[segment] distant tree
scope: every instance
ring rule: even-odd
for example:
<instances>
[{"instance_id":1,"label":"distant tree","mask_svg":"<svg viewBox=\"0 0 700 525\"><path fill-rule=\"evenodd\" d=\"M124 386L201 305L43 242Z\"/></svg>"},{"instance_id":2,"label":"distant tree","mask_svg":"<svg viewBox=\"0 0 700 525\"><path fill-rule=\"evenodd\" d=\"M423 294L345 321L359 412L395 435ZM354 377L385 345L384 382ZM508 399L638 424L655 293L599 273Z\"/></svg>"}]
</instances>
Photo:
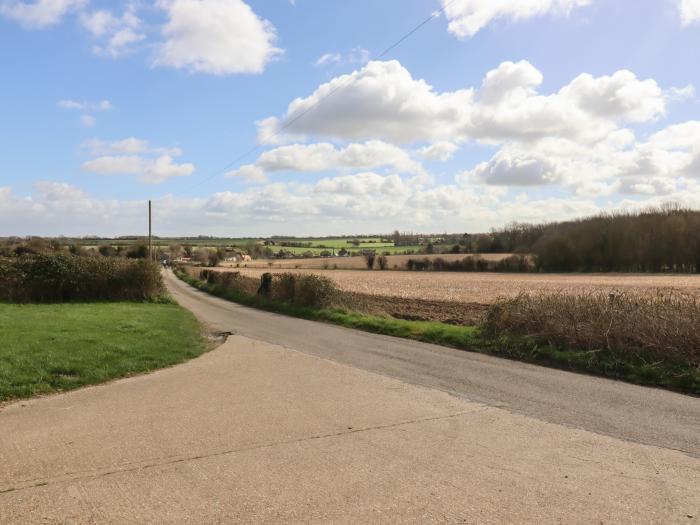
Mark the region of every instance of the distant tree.
<instances>
[{"instance_id":1,"label":"distant tree","mask_svg":"<svg viewBox=\"0 0 700 525\"><path fill-rule=\"evenodd\" d=\"M366 265L369 270L373 270L375 262L375 257L376 257L374 252L367 252L365 255L365 259Z\"/></svg>"}]
</instances>

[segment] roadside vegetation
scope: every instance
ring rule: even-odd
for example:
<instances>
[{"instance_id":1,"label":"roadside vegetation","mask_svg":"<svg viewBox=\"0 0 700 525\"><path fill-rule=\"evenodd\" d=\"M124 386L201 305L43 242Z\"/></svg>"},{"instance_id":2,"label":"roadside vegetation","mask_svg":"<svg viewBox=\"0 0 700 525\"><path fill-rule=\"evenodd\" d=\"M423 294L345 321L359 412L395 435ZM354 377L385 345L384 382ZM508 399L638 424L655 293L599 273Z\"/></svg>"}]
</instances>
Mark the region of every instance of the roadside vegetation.
<instances>
[{"instance_id":1,"label":"roadside vegetation","mask_svg":"<svg viewBox=\"0 0 700 525\"><path fill-rule=\"evenodd\" d=\"M155 300L163 294L164 288L158 265L149 261L139 260L89 257L65 254L48 255L40 254L28 254L14 257L0 258L0 300L12 302L57 302L103 300Z\"/></svg>"},{"instance_id":2,"label":"roadside vegetation","mask_svg":"<svg viewBox=\"0 0 700 525\"><path fill-rule=\"evenodd\" d=\"M172 302L165 294L159 265L145 260L99 258L60 253L55 255L26 253L12 257L0 258L0 402L16 398L67 390L172 365L200 355L206 346L197 322L191 314Z\"/></svg>"},{"instance_id":3,"label":"roadside vegetation","mask_svg":"<svg viewBox=\"0 0 700 525\"><path fill-rule=\"evenodd\" d=\"M386 335L401 337L581 372L589 373L646 385L663 387L700 395L700 371L696 327L700 318L700 308L694 297L650 299L631 295L624 297L543 295L533 296L523 295L515 300L502 300L490 305L479 322L472 325L449 324L427 320L398 319L373 311L357 301L355 295L338 290L330 279L308 274L266 274L259 280L236 273L176 269L177 276L191 285L214 295L249 306L307 319L326 322Z\"/></svg>"}]
</instances>

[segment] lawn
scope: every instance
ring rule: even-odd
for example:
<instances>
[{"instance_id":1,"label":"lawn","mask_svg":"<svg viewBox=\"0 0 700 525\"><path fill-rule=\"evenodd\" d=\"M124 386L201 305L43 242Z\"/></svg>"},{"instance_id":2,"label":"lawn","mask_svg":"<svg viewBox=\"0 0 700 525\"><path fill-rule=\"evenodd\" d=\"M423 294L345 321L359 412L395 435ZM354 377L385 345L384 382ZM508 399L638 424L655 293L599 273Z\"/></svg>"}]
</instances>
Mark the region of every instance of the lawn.
<instances>
[{"instance_id":1,"label":"lawn","mask_svg":"<svg viewBox=\"0 0 700 525\"><path fill-rule=\"evenodd\" d=\"M183 362L202 354L206 348L198 323L190 313L174 304L132 303L111 303L28 305L0 304L0 401L46 393L68 390L117 378L145 372Z\"/></svg>"}]
</instances>

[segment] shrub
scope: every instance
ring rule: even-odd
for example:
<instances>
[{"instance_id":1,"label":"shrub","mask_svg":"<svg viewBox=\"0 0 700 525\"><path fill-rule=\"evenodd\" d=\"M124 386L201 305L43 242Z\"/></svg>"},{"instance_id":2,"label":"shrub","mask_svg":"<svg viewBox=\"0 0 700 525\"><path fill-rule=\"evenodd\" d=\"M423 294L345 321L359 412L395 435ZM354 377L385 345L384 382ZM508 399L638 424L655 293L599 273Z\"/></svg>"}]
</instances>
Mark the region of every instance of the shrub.
<instances>
[{"instance_id":1,"label":"shrub","mask_svg":"<svg viewBox=\"0 0 700 525\"><path fill-rule=\"evenodd\" d=\"M300 306L318 308L332 306L335 300L339 295L338 291L332 281L326 277L310 274L301 274L284 273L274 275L272 282L270 298L274 300L288 303L296 306Z\"/></svg>"},{"instance_id":2,"label":"shrub","mask_svg":"<svg viewBox=\"0 0 700 525\"><path fill-rule=\"evenodd\" d=\"M380 270L386 270L388 266L388 260L386 256L380 256L377 260Z\"/></svg>"},{"instance_id":3,"label":"shrub","mask_svg":"<svg viewBox=\"0 0 700 525\"><path fill-rule=\"evenodd\" d=\"M533 266L527 256L520 255L513 255L501 260L495 265L495 270L501 272L522 273L532 271Z\"/></svg>"},{"instance_id":4,"label":"shrub","mask_svg":"<svg viewBox=\"0 0 700 525\"><path fill-rule=\"evenodd\" d=\"M141 260L128 260L113 258L101 258L59 254L52 255L40 254L0 259L0 300L16 302L54 302L104 300L151 300L161 295L164 289L159 266L153 262Z\"/></svg>"},{"instance_id":5,"label":"shrub","mask_svg":"<svg viewBox=\"0 0 700 525\"><path fill-rule=\"evenodd\" d=\"M662 359L675 358L685 360L700 366L700 301L696 296L674 294L647 296L631 294L608 294L597 292L577 295L569 295L564 293L531 295L523 294L513 299L501 300L491 306L483 322L484 330L493 335L513 334L531 336L550 343L567 345L585 351L609 350L620 352L644 351L655 355Z\"/></svg>"},{"instance_id":6,"label":"shrub","mask_svg":"<svg viewBox=\"0 0 700 525\"><path fill-rule=\"evenodd\" d=\"M365 259L367 268L371 271L374 267L375 261L375 253L370 252L365 254Z\"/></svg>"}]
</instances>

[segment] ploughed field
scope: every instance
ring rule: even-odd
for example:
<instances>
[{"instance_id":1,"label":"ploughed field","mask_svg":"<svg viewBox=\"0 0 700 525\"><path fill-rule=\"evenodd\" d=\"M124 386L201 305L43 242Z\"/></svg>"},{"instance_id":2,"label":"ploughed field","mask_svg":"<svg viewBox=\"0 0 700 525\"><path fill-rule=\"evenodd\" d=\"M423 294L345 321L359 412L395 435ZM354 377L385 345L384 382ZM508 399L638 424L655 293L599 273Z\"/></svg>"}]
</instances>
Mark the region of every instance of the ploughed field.
<instances>
[{"instance_id":1,"label":"ploughed field","mask_svg":"<svg viewBox=\"0 0 700 525\"><path fill-rule=\"evenodd\" d=\"M575 294L594 292L652 294L673 292L700 296L700 275L618 274L531 274L436 272L341 270L266 267L262 268L232 268L227 271L239 271L244 275L258 278L264 272L279 273L311 273L329 277L341 290L362 294L416 300L476 304L486 305L494 302L498 299L515 297L521 293L548 293L561 292Z\"/></svg>"}]
</instances>

